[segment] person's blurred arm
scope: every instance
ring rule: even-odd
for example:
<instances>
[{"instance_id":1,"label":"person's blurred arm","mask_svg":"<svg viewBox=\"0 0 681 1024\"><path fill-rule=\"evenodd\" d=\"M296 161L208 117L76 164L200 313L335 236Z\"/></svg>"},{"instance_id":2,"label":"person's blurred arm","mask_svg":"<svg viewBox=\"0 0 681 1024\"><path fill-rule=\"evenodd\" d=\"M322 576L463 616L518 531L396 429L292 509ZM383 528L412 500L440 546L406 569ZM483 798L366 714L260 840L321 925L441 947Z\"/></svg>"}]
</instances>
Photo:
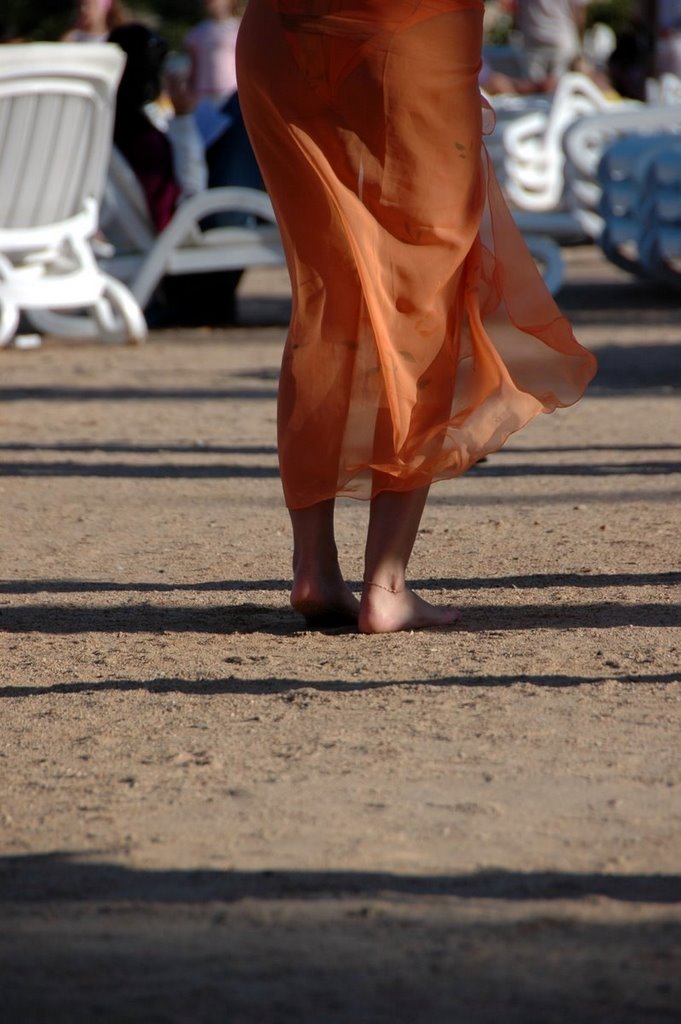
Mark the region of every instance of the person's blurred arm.
<instances>
[{"instance_id":1,"label":"person's blurred arm","mask_svg":"<svg viewBox=\"0 0 681 1024\"><path fill-rule=\"evenodd\" d=\"M208 175L203 142L194 117L195 97L185 77L168 81L167 90L176 115L168 123L168 136L173 152L173 163L175 175L183 199L202 191L208 186Z\"/></svg>"},{"instance_id":2,"label":"person's blurred arm","mask_svg":"<svg viewBox=\"0 0 681 1024\"><path fill-rule=\"evenodd\" d=\"M586 25L587 16L588 0L571 0L571 4L574 22L577 30L580 41L583 41Z\"/></svg>"},{"instance_id":3,"label":"person's blurred arm","mask_svg":"<svg viewBox=\"0 0 681 1024\"><path fill-rule=\"evenodd\" d=\"M535 82L529 79L520 78L506 75L492 68L487 62L483 60L479 78L480 86L490 95L529 95L552 90L556 84L554 79L547 79L541 82Z\"/></svg>"}]
</instances>

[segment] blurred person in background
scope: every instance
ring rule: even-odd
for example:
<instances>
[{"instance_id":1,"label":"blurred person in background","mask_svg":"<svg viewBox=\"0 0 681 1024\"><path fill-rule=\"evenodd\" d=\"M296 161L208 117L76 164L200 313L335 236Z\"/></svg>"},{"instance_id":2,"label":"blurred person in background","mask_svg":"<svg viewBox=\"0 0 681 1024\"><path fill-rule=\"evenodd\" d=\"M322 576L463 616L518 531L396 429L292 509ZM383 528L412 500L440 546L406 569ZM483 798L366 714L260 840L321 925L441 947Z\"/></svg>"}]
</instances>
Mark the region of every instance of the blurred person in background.
<instances>
[{"instance_id":1,"label":"blurred person in background","mask_svg":"<svg viewBox=\"0 0 681 1024\"><path fill-rule=\"evenodd\" d=\"M118 45L126 54L126 64L118 89L114 130L114 144L124 157L137 177L145 197L150 219L157 233L162 232L170 222L179 203L210 185L209 156L194 116L196 99L187 76L163 76L169 46L152 28L140 23L129 23L111 31L109 41ZM162 322L190 326L231 323L235 315L235 292L242 271L173 276L172 287L164 293L164 303L151 313ZM171 116L164 121L153 115L164 85L172 107ZM213 183L217 185L234 184L221 178Z\"/></svg>"},{"instance_id":2,"label":"blurred person in background","mask_svg":"<svg viewBox=\"0 0 681 1024\"><path fill-rule=\"evenodd\" d=\"M220 105L227 101L237 90L235 58L236 41L240 20L236 15L236 0L204 0L204 9L206 17L191 29L184 38L183 45L190 58L190 81L198 100L209 99Z\"/></svg>"},{"instance_id":3,"label":"blurred person in background","mask_svg":"<svg viewBox=\"0 0 681 1024\"><path fill-rule=\"evenodd\" d=\"M209 186L214 187L225 184L263 189L263 183L242 118L237 89L235 50L240 20L237 0L204 0L204 18L188 32L183 41L183 48L189 56L188 74L190 87L197 100L196 114L199 124L203 126L206 107L214 106L224 120L223 129L206 135ZM211 225L223 225L241 222L235 214L211 218ZM212 119L206 116L205 123L208 130Z\"/></svg>"},{"instance_id":4,"label":"blurred person in background","mask_svg":"<svg viewBox=\"0 0 681 1024\"><path fill-rule=\"evenodd\" d=\"M114 129L114 143L134 172L144 193L150 218L156 231L161 232L170 221L179 201L207 187L207 169L202 141L193 117L195 100L185 80L174 78L168 80L168 96L173 113L165 126L150 116L149 108L161 95L163 83L163 68L169 47L160 35L144 24L130 23L112 30L108 38L126 53L126 62L117 95Z\"/></svg>"},{"instance_id":5,"label":"blurred person in background","mask_svg":"<svg viewBox=\"0 0 681 1024\"><path fill-rule=\"evenodd\" d=\"M489 95L515 95L519 96L528 95L551 91L555 87L557 79L550 77L540 81L534 81L529 78L506 74L493 68L491 64L483 58L479 78L480 87Z\"/></svg>"},{"instance_id":6,"label":"blurred person in background","mask_svg":"<svg viewBox=\"0 0 681 1024\"><path fill-rule=\"evenodd\" d=\"M541 82L551 78L556 79L575 66L582 56L582 42L585 26L588 0L516 0L516 24L521 34L526 55L529 78L536 82Z\"/></svg>"},{"instance_id":7,"label":"blurred person in background","mask_svg":"<svg viewBox=\"0 0 681 1024\"><path fill-rule=\"evenodd\" d=\"M658 76L668 72L681 78L681 0L657 0L657 35L655 49L655 72Z\"/></svg>"},{"instance_id":8,"label":"blurred person in background","mask_svg":"<svg viewBox=\"0 0 681 1024\"><path fill-rule=\"evenodd\" d=\"M74 21L71 27L62 37L62 41L69 42L97 42L106 40L110 31L127 21L129 16L125 9L119 4L118 0L79 0Z\"/></svg>"}]
</instances>

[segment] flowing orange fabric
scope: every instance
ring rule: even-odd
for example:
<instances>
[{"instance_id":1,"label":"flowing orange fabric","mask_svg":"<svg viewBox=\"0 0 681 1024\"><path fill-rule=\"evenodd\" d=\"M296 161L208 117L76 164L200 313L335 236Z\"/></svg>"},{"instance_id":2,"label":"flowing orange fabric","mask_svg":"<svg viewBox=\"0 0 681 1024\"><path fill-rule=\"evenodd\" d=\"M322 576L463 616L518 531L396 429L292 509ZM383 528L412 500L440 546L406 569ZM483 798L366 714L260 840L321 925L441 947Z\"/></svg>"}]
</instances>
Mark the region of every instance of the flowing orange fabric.
<instances>
[{"instance_id":1,"label":"flowing orange fabric","mask_svg":"<svg viewBox=\"0 0 681 1024\"><path fill-rule=\"evenodd\" d=\"M278 422L280 467L287 506L298 509L338 495L367 498L383 490L405 491L460 474L539 413L576 402L595 372L595 359L579 345L545 287L506 206L482 145L483 117L492 118L478 91L483 13L482 0L249 0L237 47L240 100L249 132L281 229L292 283L293 309L280 378Z\"/></svg>"}]
</instances>

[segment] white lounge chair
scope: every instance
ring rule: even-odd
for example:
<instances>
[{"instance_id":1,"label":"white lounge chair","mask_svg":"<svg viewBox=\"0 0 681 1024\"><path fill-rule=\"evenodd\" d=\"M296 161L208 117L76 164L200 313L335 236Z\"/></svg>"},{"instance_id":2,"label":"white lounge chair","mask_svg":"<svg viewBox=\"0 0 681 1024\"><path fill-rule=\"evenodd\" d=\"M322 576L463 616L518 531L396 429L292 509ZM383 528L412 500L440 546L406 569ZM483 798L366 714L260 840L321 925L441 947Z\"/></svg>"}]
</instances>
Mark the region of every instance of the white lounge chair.
<instances>
[{"instance_id":1,"label":"white lounge chair","mask_svg":"<svg viewBox=\"0 0 681 1024\"><path fill-rule=\"evenodd\" d=\"M124 65L124 56L117 47L107 44L36 43L2 46L0 57L0 345L6 345L15 336L22 311L38 329L68 337L98 337L104 340L142 340L147 332L144 316L127 289L97 266L90 242L97 229L99 208L110 152L115 91Z\"/></svg>"},{"instance_id":2,"label":"white lounge chair","mask_svg":"<svg viewBox=\"0 0 681 1024\"><path fill-rule=\"evenodd\" d=\"M170 222L160 235L156 235L150 219L142 189L134 173L120 152L114 148L111 158L102 209L101 223L103 231L112 248L100 256L100 264L106 271L127 284L142 309L146 308L158 286L166 276L282 264L284 259L280 236L269 197L263 191L241 187L210 188L183 201ZM201 229L200 224L205 218L226 213L245 213L251 223L247 226L229 226Z\"/></svg>"},{"instance_id":3,"label":"white lounge chair","mask_svg":"<svg viewBox=\"0 0 681 1024\"><path fill-rule=\"evenodd\" d=\"M681 292L681 136L670 136L667 145L658 152L651 163L643 189L646 199L641 212L642 229L639 244L641 262L647 275Z\"/></svg>"},{"instance_id":4,"label":"white lounge chair","mask_svg":"<svg viewBox=\"0 0 681 1024\"><path fill-rule=\"evenodd\" d=\"M681 137L665 133L653 135L634 134L622 136L607 147L599 163L598 179L602 192L597 213L604 219L599 244L610 261L631 273L646 277L646 272L641 261L641 241L644 233L649 233L660 199L664 210L665 193L670 189L662 189L649 175L650 168L654 165L659 154L664 153L675 138L677 147L681 145Z\"/></svg>"},{"instance_id":5,"label":"white lounge chair","mask_svg":"<svg viewBox=\"0 0 681 1024\"><path fill-rule=\"evenodd\" d=\"M550 213L512 209L513 216L538 267L550 292L555 296L564 283L565 269L562 253L556 238L562 240L571 239L570 228L575 238L581 237L581 232L575 229L573 217L560 212ZM482 94L494 111L495 123L493 132L485 138L485 147L494 167L497 179L504 190L506 182L504 134L508 126L519 119L535 114L546 117L551 107L551 98L544 95L518 96L514 95L488 95L481 89Z\"/></svg>"},{"instance_id":6,"label":"white lounge chair","mask_svg":"<svg viewBox=\"0 0 681 1024\"><path fill-rule=\"evenodd\" d=\"M510 200L518 209L531 212L555 212L565 209L565 190L563 137L568 127L580 118L601 111L619 109L630 106L629 102L613 102L586 76L580 73L568 73L562 77L553 96L548 112L539 110L513 120L503 130L505 189Z\"/></svg>"},{"instance_id":7,"label":"white lounge chair","mask_svg":"<svg viewBox=\"0 0 681 1024\"><path fill-rule=\"evenodd\" d=\"M625 136L651 137L661 133L681 133L681 104L656 105L639 104L634 106L626 106L580 118L566 129L563 142L566 158L566 194L573 213L588 236L596 242L600 240L605 222L601 205L602 183L598 179L598 168L604 153L614 141ZM617 172L621 183L627 175L622 164ZM607 165L603 166L602 176L607 175ZM629 152L635 154L636 147Z\"/></svg>"},{"instance_id":8,"label":"white lounge chair","mask_svg":"<svg viewBox=\"0 0 681 1024\"><path fill-rule=\"evenodd\" d=\"M606 256L615 264L633 274L658 280L681 290L681 135L667 132L654 135L626 135L611 143L600 160L599 179L603 190L599 210L605 223L599 241Z\"/></svg>"}]
</instances>

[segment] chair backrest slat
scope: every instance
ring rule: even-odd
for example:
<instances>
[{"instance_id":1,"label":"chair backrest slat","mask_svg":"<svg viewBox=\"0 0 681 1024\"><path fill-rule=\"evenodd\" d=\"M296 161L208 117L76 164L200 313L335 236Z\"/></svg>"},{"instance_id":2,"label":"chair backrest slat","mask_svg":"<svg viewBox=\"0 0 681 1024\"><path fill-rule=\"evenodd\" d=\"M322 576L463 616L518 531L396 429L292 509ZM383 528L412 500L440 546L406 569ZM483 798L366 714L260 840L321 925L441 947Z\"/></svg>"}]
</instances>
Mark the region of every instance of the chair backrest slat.
<instances>
[{"instance_id":1,"label":"chair backrest slat","mask_svg":"<svg viewBox=\"0 0 681 1024\"><path fill-rule=\"evenodd\" d=\"M91 141L95 114L91 102L73 95L72 97L53 98L53 104L46 104L39 114L36 125L36 135L44 134L48 152L57 166L69 168L51 188L43 187L38 192L35 213L36 223L50 223L77 213L84 195L91 194L93 190L88 181L88 168L91 158Z\"/></svg>"},{"instance_id":2,"label":"chair backrest slat","mask_svg":"<svg viewBox=\"0 0 681 1024\"><path fill-rule=\"evenodd\" d=\"M87 199L101 200L111 145L115 90L124 62L122 51L108 44L73 45L57 43L11 45L3 47L0 65L0 230L43 227L69 219L82 210Z\"/></svg>"},{"instance_id":3,"label":"chair backrest slat","mask_svg":"<svg viewBox=\"0 0 681 1024\"><path fill-rule=\"evenodd\" d=\"M7 99L0 97L0 226L13 227L16 221L15 210L21 202L22 183L21 178L22 168L26 166L31 140L36 107L39 101L37 97L17 99L11 96Z\"/></svg>"}]
</instances>

